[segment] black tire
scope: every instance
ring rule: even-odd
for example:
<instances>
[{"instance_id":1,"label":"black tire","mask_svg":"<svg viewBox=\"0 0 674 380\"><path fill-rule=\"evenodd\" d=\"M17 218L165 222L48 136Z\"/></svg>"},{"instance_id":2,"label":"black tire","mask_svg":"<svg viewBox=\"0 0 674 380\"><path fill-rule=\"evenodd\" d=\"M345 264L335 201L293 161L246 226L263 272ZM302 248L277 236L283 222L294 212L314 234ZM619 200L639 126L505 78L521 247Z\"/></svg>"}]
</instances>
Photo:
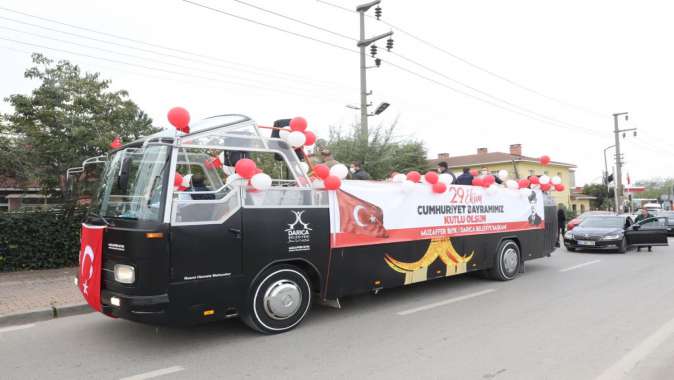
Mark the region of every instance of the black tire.
<instances>
[{"instance_id":1,"label":"black tire","mask_svg":"<svg viewBox=\"0 0 674 380\"><path fill-rule=\"evenodd\" d=\"M519 246L513 240L504 240L500 244L496 254L494 267L489 270L489 274L492 279L502 281L508 281L514 279L517 275L519 271L521 263L521 258Z\"/></svg>"},{"instance_id":2,"label":"black tire","mask_svg":"<svg viewBox=\"0 0 674 380\"><path fill-rule=\"evenodd\" d=\"M259 332L267 334L275 334L288 331L300 324L310 309L312 295L310 282L306 274L299 268L288 265L279 265L266 270L259 275L251 287L245 301L241 315L242 321L251 328Z\"/></svg>"},{"instance_id":3,"label":"black tire","mask_svg":"<svg viewBox=\"0 0 674 380\"><path fill-rule=\"evenodd\" d=\"M623 236L623 238L619 247L618 252L618 253L625 254L627 251L627 243L625 238Z\"/></svg>"},{"instance_id":4,"label":"black tire","mask_svg":"<svg viewBox=\"0 0 674 380\"><path fill-rule=\"evenodd\" d=\"M572 247L566 246L566 250L570 252L575 252L576 250L576 249Z\"/></svg>"}]
</instances>

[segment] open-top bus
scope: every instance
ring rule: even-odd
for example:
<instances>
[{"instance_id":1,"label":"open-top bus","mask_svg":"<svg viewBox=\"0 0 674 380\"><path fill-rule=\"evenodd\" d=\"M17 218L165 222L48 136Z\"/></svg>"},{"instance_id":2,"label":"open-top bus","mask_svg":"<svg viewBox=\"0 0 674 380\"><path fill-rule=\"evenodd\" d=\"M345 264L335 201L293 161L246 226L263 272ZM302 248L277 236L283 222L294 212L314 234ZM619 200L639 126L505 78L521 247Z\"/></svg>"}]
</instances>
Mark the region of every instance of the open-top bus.
<instances>
[{"instance_id":1,"label":"open-top bus","mask_svg":"<svg viewBox=\"0 0 674 380\"><path fill-rule=\"evenodd\" d=\"M426 183L409 186L389 182L343 181L341 189L328 191L314 186L296 152L282 139L263 136L253 120L243 115L221 115L193 124L188 134L162 132L123 146L108 155L98 191L83 229L78 285L91 307L109 316L150 323L191 323L239 316L247 325L264 333L284 332L298 325L310 309L312 298L337 307L340 297L469 272L482 271L499 280L511 280L524 269L524 261L546 256L552 252L557 232L554 203L538 190L484 189L480 187L450 185L444 194L434 194ZM235 162L243 157L249 158L274 179L270 189L257 191L239 180L231 181ZM199 177L200 188L181 183L178 178ZM212 165L215 157L223 165Z\"/></svg>"}]
</instances>

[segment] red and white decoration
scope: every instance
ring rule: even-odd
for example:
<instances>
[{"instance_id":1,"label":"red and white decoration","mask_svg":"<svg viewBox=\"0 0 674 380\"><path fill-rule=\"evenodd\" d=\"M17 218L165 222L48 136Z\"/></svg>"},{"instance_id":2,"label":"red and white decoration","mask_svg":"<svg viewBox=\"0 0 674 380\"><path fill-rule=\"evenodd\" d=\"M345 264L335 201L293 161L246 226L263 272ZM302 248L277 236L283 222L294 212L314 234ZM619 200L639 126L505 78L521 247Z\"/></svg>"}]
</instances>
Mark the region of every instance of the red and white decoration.
<instances>
[{"instance_id":1,"label":"red and white decoration","mask_svg":"<svg viewBox=\"0 0 674 380\"><path fill-rule=\"evenodd\" d=\"M102 308L100 295L101 283L102 253L103 235L106 226L91 226L83 223L81 230L81 246L79 256L78 286L82 294L89 305L96 310L100 312Z\"/></svg>"}]
</instances>

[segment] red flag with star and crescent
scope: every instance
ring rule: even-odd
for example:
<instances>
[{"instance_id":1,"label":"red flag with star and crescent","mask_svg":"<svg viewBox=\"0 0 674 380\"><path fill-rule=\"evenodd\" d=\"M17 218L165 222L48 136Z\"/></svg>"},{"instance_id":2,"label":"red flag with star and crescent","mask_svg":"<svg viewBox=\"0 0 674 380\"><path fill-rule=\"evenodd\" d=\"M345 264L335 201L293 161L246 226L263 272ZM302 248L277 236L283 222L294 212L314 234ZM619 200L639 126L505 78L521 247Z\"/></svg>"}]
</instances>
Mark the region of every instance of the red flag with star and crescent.
<instances>
[{"instance_id":1,"label":"red flag with star and crescent","mask_svg":"<svg viewBox=\"0 0 674 380\"><path fill-rule=\"evenodd\" d=\"M93 308L98 311L102 310L100 295L101 281L102 253L104 226L92 226L83 224L81 231L81 247L79 257L79 266L78 287L89 305Z\"/></svg>"},{"instance_id":2,"label":"red flag with star and crescent","mask_svg":"<svg viewBox=\"0 0 674 380\"><path fill-rule=\"evenodd\" d=\"M339 206L340 220L340 228L342 233L350 233L375 237L388 237L388 233L384 227L383 211L375 205L359 198L345 191L339 190L337 196Z\"/></svg>"}]
</instances>

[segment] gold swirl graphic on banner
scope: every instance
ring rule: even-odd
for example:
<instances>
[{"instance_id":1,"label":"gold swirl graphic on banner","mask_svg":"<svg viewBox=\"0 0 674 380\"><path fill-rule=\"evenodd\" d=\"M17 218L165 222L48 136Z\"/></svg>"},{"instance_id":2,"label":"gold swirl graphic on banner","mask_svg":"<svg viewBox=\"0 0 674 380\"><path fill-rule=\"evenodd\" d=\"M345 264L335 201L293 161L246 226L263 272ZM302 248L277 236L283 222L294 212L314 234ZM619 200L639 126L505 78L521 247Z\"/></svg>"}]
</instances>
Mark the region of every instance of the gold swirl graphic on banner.
<instances>
[{"instance_id":1,"label":"gold swirl graphic on banner","mask_svg":"<svg viewBox=\"0 0 674 380\"><path fill-rule=\"evenodd\" d=\"M443 239L433 239L424 255L417 261L410 263L400 261L386 254L384 259L390 268L400 273L405 274L405 284L423 281L427 280L427 267L439 258L446 266L446 276L450 276L467 272L467 265L472 259L474 255L474 251L465 256L461 256L454 248L449 238Z\"/></svg>"}]
</instances>

